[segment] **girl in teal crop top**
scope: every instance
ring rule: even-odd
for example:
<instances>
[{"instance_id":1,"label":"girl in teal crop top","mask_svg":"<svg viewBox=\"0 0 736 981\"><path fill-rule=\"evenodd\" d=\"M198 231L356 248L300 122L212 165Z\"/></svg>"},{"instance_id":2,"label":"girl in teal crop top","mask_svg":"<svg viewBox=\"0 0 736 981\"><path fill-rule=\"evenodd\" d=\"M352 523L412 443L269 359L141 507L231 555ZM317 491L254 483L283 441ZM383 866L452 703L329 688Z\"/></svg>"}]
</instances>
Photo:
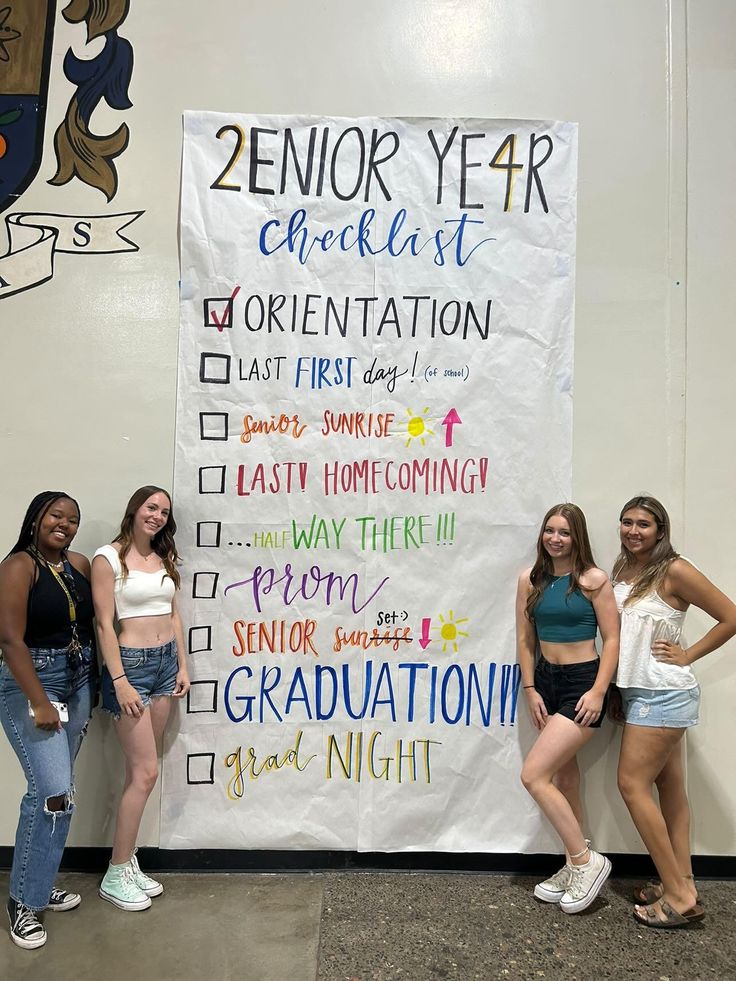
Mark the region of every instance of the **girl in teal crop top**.
<instances>
[{"instance_id":1,"label":"girl in teal crop top","mask_svg":"<svg viewBox=\"0 0 736 981\"><path fill-rule=\"evenodd\" d=\"M561 870L534 888L536 898L559 904L564 911L572 914L588 907L602 887L611 870L609 859L591 850L584 833L577 754L600 725L603 718L607 691L616 668L618 655L619 623L611 582L594 563L584 515L575 504L559 504L546 514L538 536L536 563L519 577L516 602L517 654L531 720L540 733L522 766L522 782L560 837L567 858ZM594 643L598 630L603 640L600 659Z\"/></svg>"},{"instance_id":2,"label":"girl in teal crop top","mask_svg":"<svg viewBox=\"0 0 736 981\"><path fill-rule=\"evenodd\" d=\"M534 608L534 620L538 639L545 642L563 644L595 639L598 628L594 605L579 587L571 592L569 586L571 573L561 576L551 578Z\"/></svg>"}]
</instances>

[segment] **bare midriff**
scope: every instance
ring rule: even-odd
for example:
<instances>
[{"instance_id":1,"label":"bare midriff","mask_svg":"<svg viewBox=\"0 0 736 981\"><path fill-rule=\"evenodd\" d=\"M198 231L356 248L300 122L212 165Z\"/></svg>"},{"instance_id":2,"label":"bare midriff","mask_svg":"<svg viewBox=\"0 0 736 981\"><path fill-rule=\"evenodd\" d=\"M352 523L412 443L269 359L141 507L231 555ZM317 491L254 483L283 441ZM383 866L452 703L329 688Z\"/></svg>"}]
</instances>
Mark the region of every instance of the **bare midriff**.
<instances>
[{"instance_id":1,"label":"bare midriff","mask_svg":"<svg viewBox=\"0 0 736 981\"><path fill-rule=\"evenodd\" d=\"M598 656L593 639L568 643L555 643L540 641L540 647L542 655L547 662L558 665L567 664L584 663L596 659Z\"/></svg>"},{"instance_id":2,"label":"bare midriff","mask_svg":"<svg viewBox=\"0 0 736 981\"><path fill-rule=\"evenodd\" d=\"M169 613L156 616L130 617L120 621L120 632L118 638L118 642L121 647L138 648L151 648L165 645L174 638L173 616Z\"/></svg>"}]
</instances>

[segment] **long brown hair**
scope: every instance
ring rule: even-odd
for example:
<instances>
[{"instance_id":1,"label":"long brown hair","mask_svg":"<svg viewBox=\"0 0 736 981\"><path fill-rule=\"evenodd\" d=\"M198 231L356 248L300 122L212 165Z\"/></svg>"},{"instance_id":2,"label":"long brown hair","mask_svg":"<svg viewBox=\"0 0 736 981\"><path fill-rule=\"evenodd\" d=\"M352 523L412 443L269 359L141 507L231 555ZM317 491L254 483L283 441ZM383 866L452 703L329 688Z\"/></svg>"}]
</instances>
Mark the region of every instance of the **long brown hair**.
<instances>
[{"instance_id":1,"label":"long brown hair","mask_svg":"<svg viewBox=\"0 0 736 981\"><path fill-rule=\"evenodd\" d=\"M670 565L679 555L672 545L670 539L671 532L669 515L660 501L649 495L638 495L626 503L620 512L619 523L627 512L634 509L642 509L651 515L656 525L659 538L645 567L638 573L624 606L658 589L665 577ZM612 574L614 581L634 557L622 542L621 551L614 564Z\"/></svg>"},{"instance_id":2,"label":"long brown hair","mask_svg":"<svg viewBox=\"0 0 736 981\"><path fill-rule=\"evenodd\" d=\"M573 503L561 503L550 508L542 522L537 542L537 557L530 573L531 590L526 605L526 616L530 621L534 621L534 609L541 597L544 590L553 578L553 563L543 544L543 535L548 522L553 516L563 517L569 525L572 546L570 582L567 592L568 595L578 589L580 577L586 571L595 565L589 538L585 516L581 509Z\"/></svg>"},{"instance_id":3,"label":"long brown hair","mask_svg":"<svg viewBox=\"0 0 736 981\"><path fill-rule=\"evenodd\" d=\"M125 558L133 542L133 526L135 513L153 494L162 493L168 498L170 505L168 520L152 540L153 551L161 558L167 575L172 579L177 590L180 586L180 575L176 567L180 560L176 549L174 537L177 527L174 518L171 495L164 489L153 485L146 485L136 490L128 502L118 535L113 541L120 544L119 556L124 580L129 575Z\"/></svg>"}]
</instances>

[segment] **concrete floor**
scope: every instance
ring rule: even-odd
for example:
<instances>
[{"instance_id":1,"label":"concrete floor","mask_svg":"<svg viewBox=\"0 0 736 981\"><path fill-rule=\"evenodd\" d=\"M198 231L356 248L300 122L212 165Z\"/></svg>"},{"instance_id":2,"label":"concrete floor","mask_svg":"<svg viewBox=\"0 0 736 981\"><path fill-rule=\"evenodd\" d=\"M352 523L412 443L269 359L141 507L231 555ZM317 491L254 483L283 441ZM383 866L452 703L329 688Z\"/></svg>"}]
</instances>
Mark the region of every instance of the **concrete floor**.
<instances>
[{"instance_id":1,"label":"concrete floor","mask_svg":"<svg viewBox=\"0 0 736 981\"><path fill-rule=\"evenodd\" d=\"M167 891L145 913L124 913L97 898L97 876L64 874L63 885L82 894L84 903L78 910L45 916L50 941L38 951L22 951L12 944L4 928L0 940L0 980L35 981L43 976L61 981L265 981L524 981L528 979L673 981L736 980L736 882L700 881L699 887L708 915L704 923L686 930L656 931L638 927L631 917L631 880L612 880L590 909L573 917L531 898L534 879L483 874L391 873L350 872L310 874L162 874ZM0 893L7 896L7 874L0 874Z\"/></svg>"}]
</instances>

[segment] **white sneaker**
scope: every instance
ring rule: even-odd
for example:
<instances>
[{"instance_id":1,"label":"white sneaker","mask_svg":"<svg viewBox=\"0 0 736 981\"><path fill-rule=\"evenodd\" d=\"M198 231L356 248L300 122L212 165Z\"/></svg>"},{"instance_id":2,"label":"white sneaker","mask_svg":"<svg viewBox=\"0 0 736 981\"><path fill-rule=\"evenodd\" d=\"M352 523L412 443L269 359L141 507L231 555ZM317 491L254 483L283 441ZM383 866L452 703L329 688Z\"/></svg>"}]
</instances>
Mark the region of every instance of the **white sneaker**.
<instances>
[{"instance_id":1,"label":"white sneaker","mask_svg":"<svg viewBox=\"0 0 736 981\"><path fill-rule=\"evenodd\" d=\"M163 884L144 873L141 869L137 859L137 848L130 860L130 863L136 884L141 891L150 897L155 897L161 895L164 890Z\"/></svg>"},{"instance_id":2,"label":"white sneaker","mask_svg":"<svg viewBox=\"0 0 736 981\"><path fill-rule=\"evenodd\" d=\"M565 864L561 869L550 877L534 887L534 896L543 901L549 903L559 903L563 897L571 881L572 865Z\"/></svg>"},{"instance_id":3,"label":"white sneaker","mask_svg":"<svg viewBox=\"0 0 736 981\"><path fill-rule=\"evenodd\" d=\"M122 865L116 865L110 864L99 888L99 896L121 909L128 911L137 911L149 908L152 904L151 900L136 884L131 864L128 862Z\"/></svg>"},{"instance_id":4,"label":"white sneaker","mask_svg":"<svg viewBox=\"0 0 736 981\"><path fill-rule=\"evenodd\" d=\"M595 899L611 872L611 862L603 855L591 850L589 861L583 865L571 867L571 873L570 882L560 902L560 907L567 913L577 913L587 908Z\"/></svg>"},{"instance_id":5,"label":"white sneaker","mask_svg":"<svg viewBox=\"0 0 736 981\"><path fill-rule=\"evenodd\" d=\"M534 896L542 901L550 903L559 903L561 900L569 884L573 865L566 863L560 870L544 881L536 885L534 889ZM590 848L591 843L590 839L583 839L586 849Z\"/></svg>"}]
</instances>

